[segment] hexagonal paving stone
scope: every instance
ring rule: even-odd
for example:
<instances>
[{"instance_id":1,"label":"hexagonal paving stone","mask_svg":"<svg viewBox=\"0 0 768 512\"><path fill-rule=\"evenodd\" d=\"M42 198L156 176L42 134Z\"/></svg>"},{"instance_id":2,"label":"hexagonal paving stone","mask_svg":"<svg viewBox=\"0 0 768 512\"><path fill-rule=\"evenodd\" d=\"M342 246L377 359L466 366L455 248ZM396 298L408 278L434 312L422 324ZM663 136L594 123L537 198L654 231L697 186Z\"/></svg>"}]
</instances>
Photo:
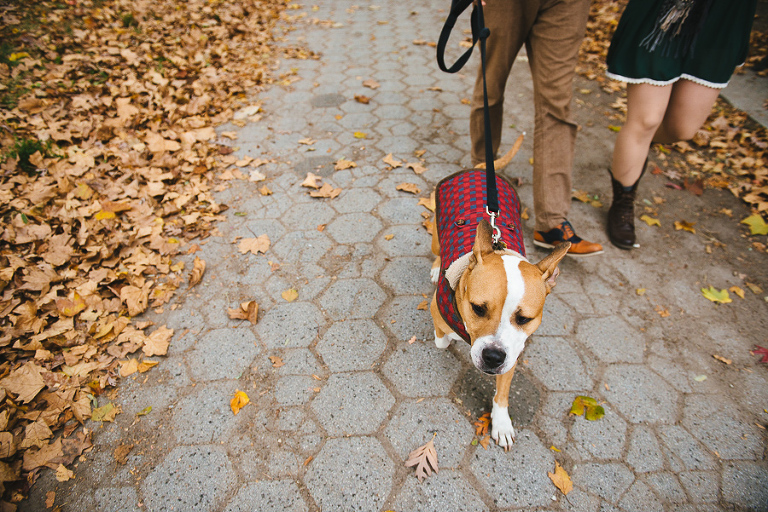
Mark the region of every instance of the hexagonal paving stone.
<instances>
[{"instance_id":1,"label":"hexagonal paving stone","mask_svg":"<svg viewBox=\"0 0 768 512\"><path fill-rule=\"evenodd\" d=\"M385 228L376 243L383 253L390 257L407 256L429 256L431 260L434 256L431 252L431 238L420 225L400 225Z\"/></svg>"},{"instance_id":2,"label":"hexagonal paving stone","mask_svg":"<svg viewBox=\"0 0 768 512\"><path fill-rule=\"evenodd\" d=\"M393 510L429 512L479 512L488 510L477 491L466 480L458 471L443 468L441 458L439 461L440 471L421 482L416 478L409 475L393 506Z\"/></svg>"},{"instance_id":3,"label":"hexagonal paving stone","mask_svg":"<svg viewBox=\"0 0 768 512\"><path fill-rule=\"evenodd\" d=\"M375 239L382 227L381 221L367 213L353 213L341 215L328 225L325 231L339 243L344 244L352 244L362 242L371 242Z\"/></svg>"},{"instance_id":4,"label":"hexagonal paving stone","mask_svg":"<svg viewBox=\"0 0 768 512\"><path fill-rule=\"evenodd\" d=\"M260 349L257 345L257 340L253 333L246 329L216 329L204 334L197 342L194 348L185 355L194 379L203 381L223 379L237 379L259 353Z\"/></svg>"},{"instance_id":5,"label":"hexagonal paving stone","mask_svg":"<svg viewBox=\"0 0 768 512\"><path fill-rule=\"evenodd\" d=\"M368 437L329 439L315 459L310 463L304 481L311 495L324 512L338 511L343 512L378 512L391 491L394 472L394 464L376 439Z\"/></svg>"},{"instance_id":6,"label":"hexagonal paving stone","mask_svg":"<svg viewBox=\"0 0 768 512\"><path fill-rule=\"evenodd\" d=\"M434 444L439 457L439 469L458 467L474 435L474 430L467 417L459 411L451 401L445 398L437 398L417 402L405 402L392 414L392 418L385 430L386 435L402 460L406 460L410 451L434 438Z\"/></svg>"},{"instance_id":7,"label":"hexagonal paving stone","mask_svg":"<svg viewBox=\"0 0 768 512\"><path fill-rule=\"evenodd\" d=\"M383 373L397 388L403 395L411 397L442 396L448 393L456 380L461 369L461 365L449 350L439 349L431 343L400 343L397 348L389 357L383 368Z\"/></svg>"},{"instance_id":8,"label":"hexagonal paving stone","mask_svg":"<svg viewBox=\"0 0 768 512\"><path fill-rule=\"evenodd\" d=\"M397 296L382 308L380 315L383 322L399 341L405 341L410 340L414 336L434 346L434 328L432 319L428 309L430 298L426 299L420 296ZM418 309L424 300L428 301L426 309Z\"/></svg>"},{"instance_id":9,"label":"hexagonal paving stone","mask_svg":"<svg viewBox=\"0 0 768 512\"><path fill-rule=\"evenodd\" d=\"M341 214L360 212L371 212L376 206L381 199L380 195L371 189L365 188L354 188L344 190L332 204L333 208Z\"/></svg>"},{"instance_id":10,"label":"hexagonal paving stone","mask_svg":"<svg viewBox=\"0 0 768 512\"><path fill-rule=\"evenodd\" d=\"M426 258L416 257L401 257L394 259L387 264L381 272L380 277L382 283L390 288L395 295L422 294L427 294L434 291L434 286L431 282L429 273L431 266L431 260Z\"/></svg>"},{"instance_id":11,"label":"hexagonal paving stone","mask_svg":"<svg viewBox=\"0 0 768 512\"><path fill-rule=\"evenodd\" d=\"M338 436L350 434L369 434L374 432L386 417L396 400L373 372L333 374L317 396L312 402L311 407L321 424L331 436Z\"/></svg>"},{"instance_id":12,"label":"hexagonal paving stone","mask_svg":"<svg viewBox=\"0 0 768 512\"><path fill-rule=\"evenodd\" d=\"M682 424L709 449L717 452L722 459L761 459L764 448L761 434L755 431L752 422L742 418L742 414L735 406L729 397L722 395L691 395L686 397Z\"/></svg>"},{"instance_id":13,"label":"hexagonal paving stone","mask_svg":"<svg viewBox=\"0 0 768 512\"><path fill-rule=\"evenodd\" d=\"M763 465L750 461L741 461L728 463L722 472L722 493L725 501L742 507L747 510L757 510L764 511L768 509L768 471Z\"/></svg>"},{"instance_id":14,"label":"hexagonal paving stone","mask_svg":"<svg viewBox=\"0 0 768 512\"><path fill-rule=\"evenodd\" d=\"M418 206L419 199L415 197L397 197L388 200L380 204L377 209L377 212L380 217L392 224L399 225L401 224L406 225L419 224L424 220L420 213L427 210ZM431 240L429 235L425 235L427 239Z\"/></svg>"},{"instance_id":15,"label":"hexagonal paving stone","mask_svg":"<svg viewBox=\"0 0 768 512\"><path fill-rule=\"evenodd\" d=\"M185 397L175 405L171 424L178 443L183 444L212 443L219 442L228 433L233 431L237 425L243 423L247 414L232 415L229 404L238 386L238 381L228 381L204 384L196 386L193 393Z\"/></svg>"},{"instance_id":16,"label":"hexagonal paving stone","mask_svg":"<svg viewBox=\"0 0 768 512\"><path fill-rule=\"evenodd\" d=\"M616 503L617 499L626 491L635 479L634 475L624 464L612 462L614 463L583 463L578 465L571 476L573 481L578 483L578 487L589 491L612 503Z\"/></svg>"},{"instance_id":17,"label":"hexagonal paving stone","mask_svg":"<svg viewBox=\"0 0 768 512\"><path fill-rule=\"evenodd\" d=\"M581 447L589 453L596 459L620 459L623 453L626 440L627 423L610 408L605 406L605 416L598 421L590 421L582 417L576 417L570 431L574 439L579 442Z\"/></svg>"},{"instance_id":18,"label":"hexagonal paving stone","mask_svg":"<svg viewBox=\"0 0 768 512\"><path fill-rule=\"evenodd\" d=\"M566 339L534 335L528 342L523 357L529 361L528 367L534 374L549 390L560 391L572 391L587 390L592 388L593 382L589 377L578 354Z\"/></svg>"},{"instance_id":19,"label":"hexagonal paving stone","mask_svg":"<svg viewBox=\"0 0 768 512\"><path fill-rule=\"evenodd\" d=\"M639 363L643 361L645 342L642 336L622 319L615 315L599 318L588 318L579 322L576 330L577 339L594 353L598 358L607 363L620 362L628 362Z\"/></svg>"},{"instance_id":20,"label":"hexagonal paving stone","mask_svg":"<svg viewBox=\"0 0 768 512\"><path fill-rule=\"evenodd\" d=\"M141 485L142 492L148 510L166 511L175 510L211 510L218 509L230 495L237 479L223 446L199 445L178 447L174 448L146 478Z\"/></svg>"},{"instance_id":21,"label":"hexagonal paving stone","mask_svg":"<svg viewBox=\"0 0 768 512\"><path fill-rule=\"evenodd\" d=\"M267 312L257 325L257 332L268 348L284 348L307 347L317 338L319 328L324 324L323 316L314 304L303 302L296 302L287 304L281 304L274 307Z\"/></svg>"},{"instance_id":22,"label":"hexagonal paving stone","mask_svg":"<svg viewBox=\"0 0 768 512\"><path fill-rule=\"evenodd\" d=\"M341 279L332 284L329 288L320 298L320 304L326 311L332 319L337 320L370 318L374 316L386 298L386 294L373 280L364 278L356 279Z\"/></svg>"},{"instance_id":23,"label":"hexagonal paving stone","mask_svg":"<svg viewBox=\"0 0 768 512\"><path fill-rule=\"evenodd\" d=\"M630 437L629 449L626 458L626 462L633 468L635 472L644 472L657 471L663 468L664 464L664 458L661 451L658 440L651 430L652 429L643 426L639 426L635 428Z\"/></svg>"},{"instance_id":24,"label":"hexagonal paving stone","mask_svg":"<svg viewBox=\"0 0 768 512\"><path fill-rule=\"evenodd\" d=\"M571 333L576 320L573 310L563 301L556 295L549 295L544 306L544 311L541 324L535 333L541 336L565 336Z\"/></svg>"},{"instance_id":25,"label":"hexagonal paving stone","mask_svg":"<svg viewBox=\"0 0 768 512\"><path fill-rule=\"evenodd\" d=\"M284 236L279 242L272 246L271 250L275 255L279 257L281 263L306 264L314 264L322 258L328 250L332 247L332 243L326 235L314 229L306 231L293 231Z\"/></svg>"},{"instance_id":26,"label":"hexagonal paving stone","mask_svg":"<svg viewBox=\"0 0 768 512\"><path fill-rule=\"evenodd\" d=\"M639 365L617 364L609 367L604 374L604 381L608 388L604 392L607 399L630 421L634 423L658 422L667 423L675 423L677 419L677 402L679 398L679 393L647 368Z\"/></svg>"},{"instance_id":27,"label":"hexagonal paving stone","mask_svg":"<svg viewBox=\"0 0 768 512\"><path fill-rule=\"evenodd\" d=\"M316 347L318 352L332 372L361 370L370 368L387 346L387 338L378 326L370 319L345 321L335 322L321 338Z\"/></svg>"},{"instance_id":28,"label":"hexagonal paving stone","mask_svg":"<svg viewBox=\"0 0 768 512\"><path fill-rule=\"evenodd\" d=\"M662 441L672 451L688 470L692 470L711 469L717 466L714 458L706 448L702 445L689 433L683 427L676 425L660 426L658 430Z\"/></svg>"},{"instance_id":29,"label":"hexagonal paving stone","mask_svg":"<svg viewBox=\"0 0 768 512\"><path fill-rule=\"evenodd\" d=\"M533 432L529 430L517 431L516 441L508 453L501 448L494 445L487 450L478 447L472 457L471 470L499 508L544 507L550 505L557 490L546 474L553 470L555 460L551 451L547 449Z\"/></svg>"},{"instance_id":30,"label":"hexagonal paving stone","mask_svg":"<svg viewBox=\"0 0 768 512\"><path fill-rule=\"evenodd\" d=\"M308 203L297 204L290 207L280 219L289 231L316 231L318 226L329 223L334 217L336 213L332 207L322 202L316 201Z\"/></svg>"},{"instance_id":31,"label":"hexagonal paving stone","mask_svg":"<svg viewBox=\"0 0 768 512\"><path fill-rule=\"evenodd\" d=\"M286 511L303 512L309 509L300 494L297 484L290 480L278 480L247 483L240 489L226 508L224 512L249 512L255 510L262 512L282 512Z\"/></svg>"}]
</instances>

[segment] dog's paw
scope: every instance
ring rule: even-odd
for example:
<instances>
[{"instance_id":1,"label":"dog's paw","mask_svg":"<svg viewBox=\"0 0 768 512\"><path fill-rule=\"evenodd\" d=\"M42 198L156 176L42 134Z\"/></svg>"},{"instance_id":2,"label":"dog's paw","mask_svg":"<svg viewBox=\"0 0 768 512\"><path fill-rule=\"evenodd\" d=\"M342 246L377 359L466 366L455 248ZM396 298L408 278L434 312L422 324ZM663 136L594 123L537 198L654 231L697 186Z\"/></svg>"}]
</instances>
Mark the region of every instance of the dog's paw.
<instances>
[{"instance_id":1,"label":"dog's paw","mask_svg":"<svg viewBox=\"0 0 768 512\"><path fill-rule=\"evenodd\" d=\"M435 284L437 283L440 275L440 268L438 267L432 267L430 271L430 278L432 283Z\"/></svg>"},{"instance_id":2,"label":"dog's paw","mask_svg":"<svg viewBox=\"0 0 768 512\"><path fill-rule=\"evenodd\" d=\"M511 420L509 416L507 407L499 407L494 401L491 416L491 436L498 445L508 451L514 442L515 432Z\"/></svg>"},{"instance_id":3,"label":"dog's paw","mask_svg":"<svg viewBox=\"0 0 768 512\"><path fill-rule=\"evenodd\" d=\"M435 334L435 344L437 348L446 349L449 345L450 347L451 340L450 335L446 334L442 337L438 337L436 333Z\"/></svg>"}]
</instances>

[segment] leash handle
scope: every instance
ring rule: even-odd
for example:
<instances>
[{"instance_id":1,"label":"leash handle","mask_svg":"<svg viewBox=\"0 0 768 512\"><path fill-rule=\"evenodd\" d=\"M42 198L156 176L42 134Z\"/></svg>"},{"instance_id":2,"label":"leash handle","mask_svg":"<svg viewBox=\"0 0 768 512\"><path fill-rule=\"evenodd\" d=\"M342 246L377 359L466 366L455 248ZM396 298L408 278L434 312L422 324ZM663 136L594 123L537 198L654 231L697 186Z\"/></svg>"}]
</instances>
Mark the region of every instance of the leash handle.
<instances>
[{"instance_id":1,"label":"leash handle","mask_svg":"<svg viewBox=\"0 0 768 512\"><path fill-rule=\"evenodd\" d=\"M495 219L499 212L499 206L492 144L490 116L486 80L486 40L490 34L490 30L485 26L482 4L482 0L475 0L471 17L472 45L450 68L445 65L444 56L445 50L450 34L458 18L469 5L473 4L473 0L453 0L451 10L441 31L437 46L437 60L439 68L445 72L454 73L460 70L466 63L470 57L476 43L480 41L481 62L483 81L485 148L486 158L486 210L491 218L492 225L495 227ZM499 233L497 228L494 228L494 242L498 242Z\"/></svg>"}]
</instances>

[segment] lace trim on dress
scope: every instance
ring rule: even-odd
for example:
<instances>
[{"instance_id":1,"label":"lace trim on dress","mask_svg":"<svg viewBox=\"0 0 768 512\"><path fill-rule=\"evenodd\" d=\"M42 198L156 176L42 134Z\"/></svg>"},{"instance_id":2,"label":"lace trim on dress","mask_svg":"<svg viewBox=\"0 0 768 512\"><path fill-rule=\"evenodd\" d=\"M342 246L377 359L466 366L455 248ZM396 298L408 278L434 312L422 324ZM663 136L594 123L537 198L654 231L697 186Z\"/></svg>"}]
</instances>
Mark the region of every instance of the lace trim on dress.
<instances>
[{"instance_id":1,"label":"lace trim on dress","mask_svg":"<svg viewBox=\"0 0 768 512\"><path fill-rule=\"evenodd\" d=\"M648 78L631 78L606 71L606 76L611 79L633 84L646 83L658 86L664 86L672 84L681 79L686 79L707 87L718 89L722 89L726 87L729 82L721 83L715 83L687 74L682 74L675 78L665 81L661 81Z\"/></svg>"}]
</instances>

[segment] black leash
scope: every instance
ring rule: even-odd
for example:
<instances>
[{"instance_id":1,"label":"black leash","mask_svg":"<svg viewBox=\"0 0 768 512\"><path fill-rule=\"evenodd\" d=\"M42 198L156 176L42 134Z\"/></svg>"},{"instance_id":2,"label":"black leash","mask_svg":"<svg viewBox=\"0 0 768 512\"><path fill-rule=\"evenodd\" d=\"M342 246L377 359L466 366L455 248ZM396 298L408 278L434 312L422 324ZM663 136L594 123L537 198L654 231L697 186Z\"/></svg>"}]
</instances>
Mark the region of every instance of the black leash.
<instances>
[{"instance_id":1,"label":"black leash","mask_svg":"<svg viewBox=\"0 0 768 512\"><path fill-rule=\"evenodd\" d=\"M495 224L495 220L499 213L499 207L491 132L491 126L487 91L486 80L486 40L490 34L490 30L485 26L482 5L482 0L477 0L474 4L471 16L472 46L458 58L456 62L449 68L445 64L444 58L445 50L451 32L458 18L466 9L469 5L473 4L473 0L452 0L451 10L441 31L437 45L437 60L439 68L443 71L449 73L456 73L465 65L471 55L476 43L480 40L481 61L483 80L484 106L484 118L486 165L486 211L490 217L490 222L493 229L493 244L498 244L500 237L500 230Z\"/></svg>"}]
</instances>

